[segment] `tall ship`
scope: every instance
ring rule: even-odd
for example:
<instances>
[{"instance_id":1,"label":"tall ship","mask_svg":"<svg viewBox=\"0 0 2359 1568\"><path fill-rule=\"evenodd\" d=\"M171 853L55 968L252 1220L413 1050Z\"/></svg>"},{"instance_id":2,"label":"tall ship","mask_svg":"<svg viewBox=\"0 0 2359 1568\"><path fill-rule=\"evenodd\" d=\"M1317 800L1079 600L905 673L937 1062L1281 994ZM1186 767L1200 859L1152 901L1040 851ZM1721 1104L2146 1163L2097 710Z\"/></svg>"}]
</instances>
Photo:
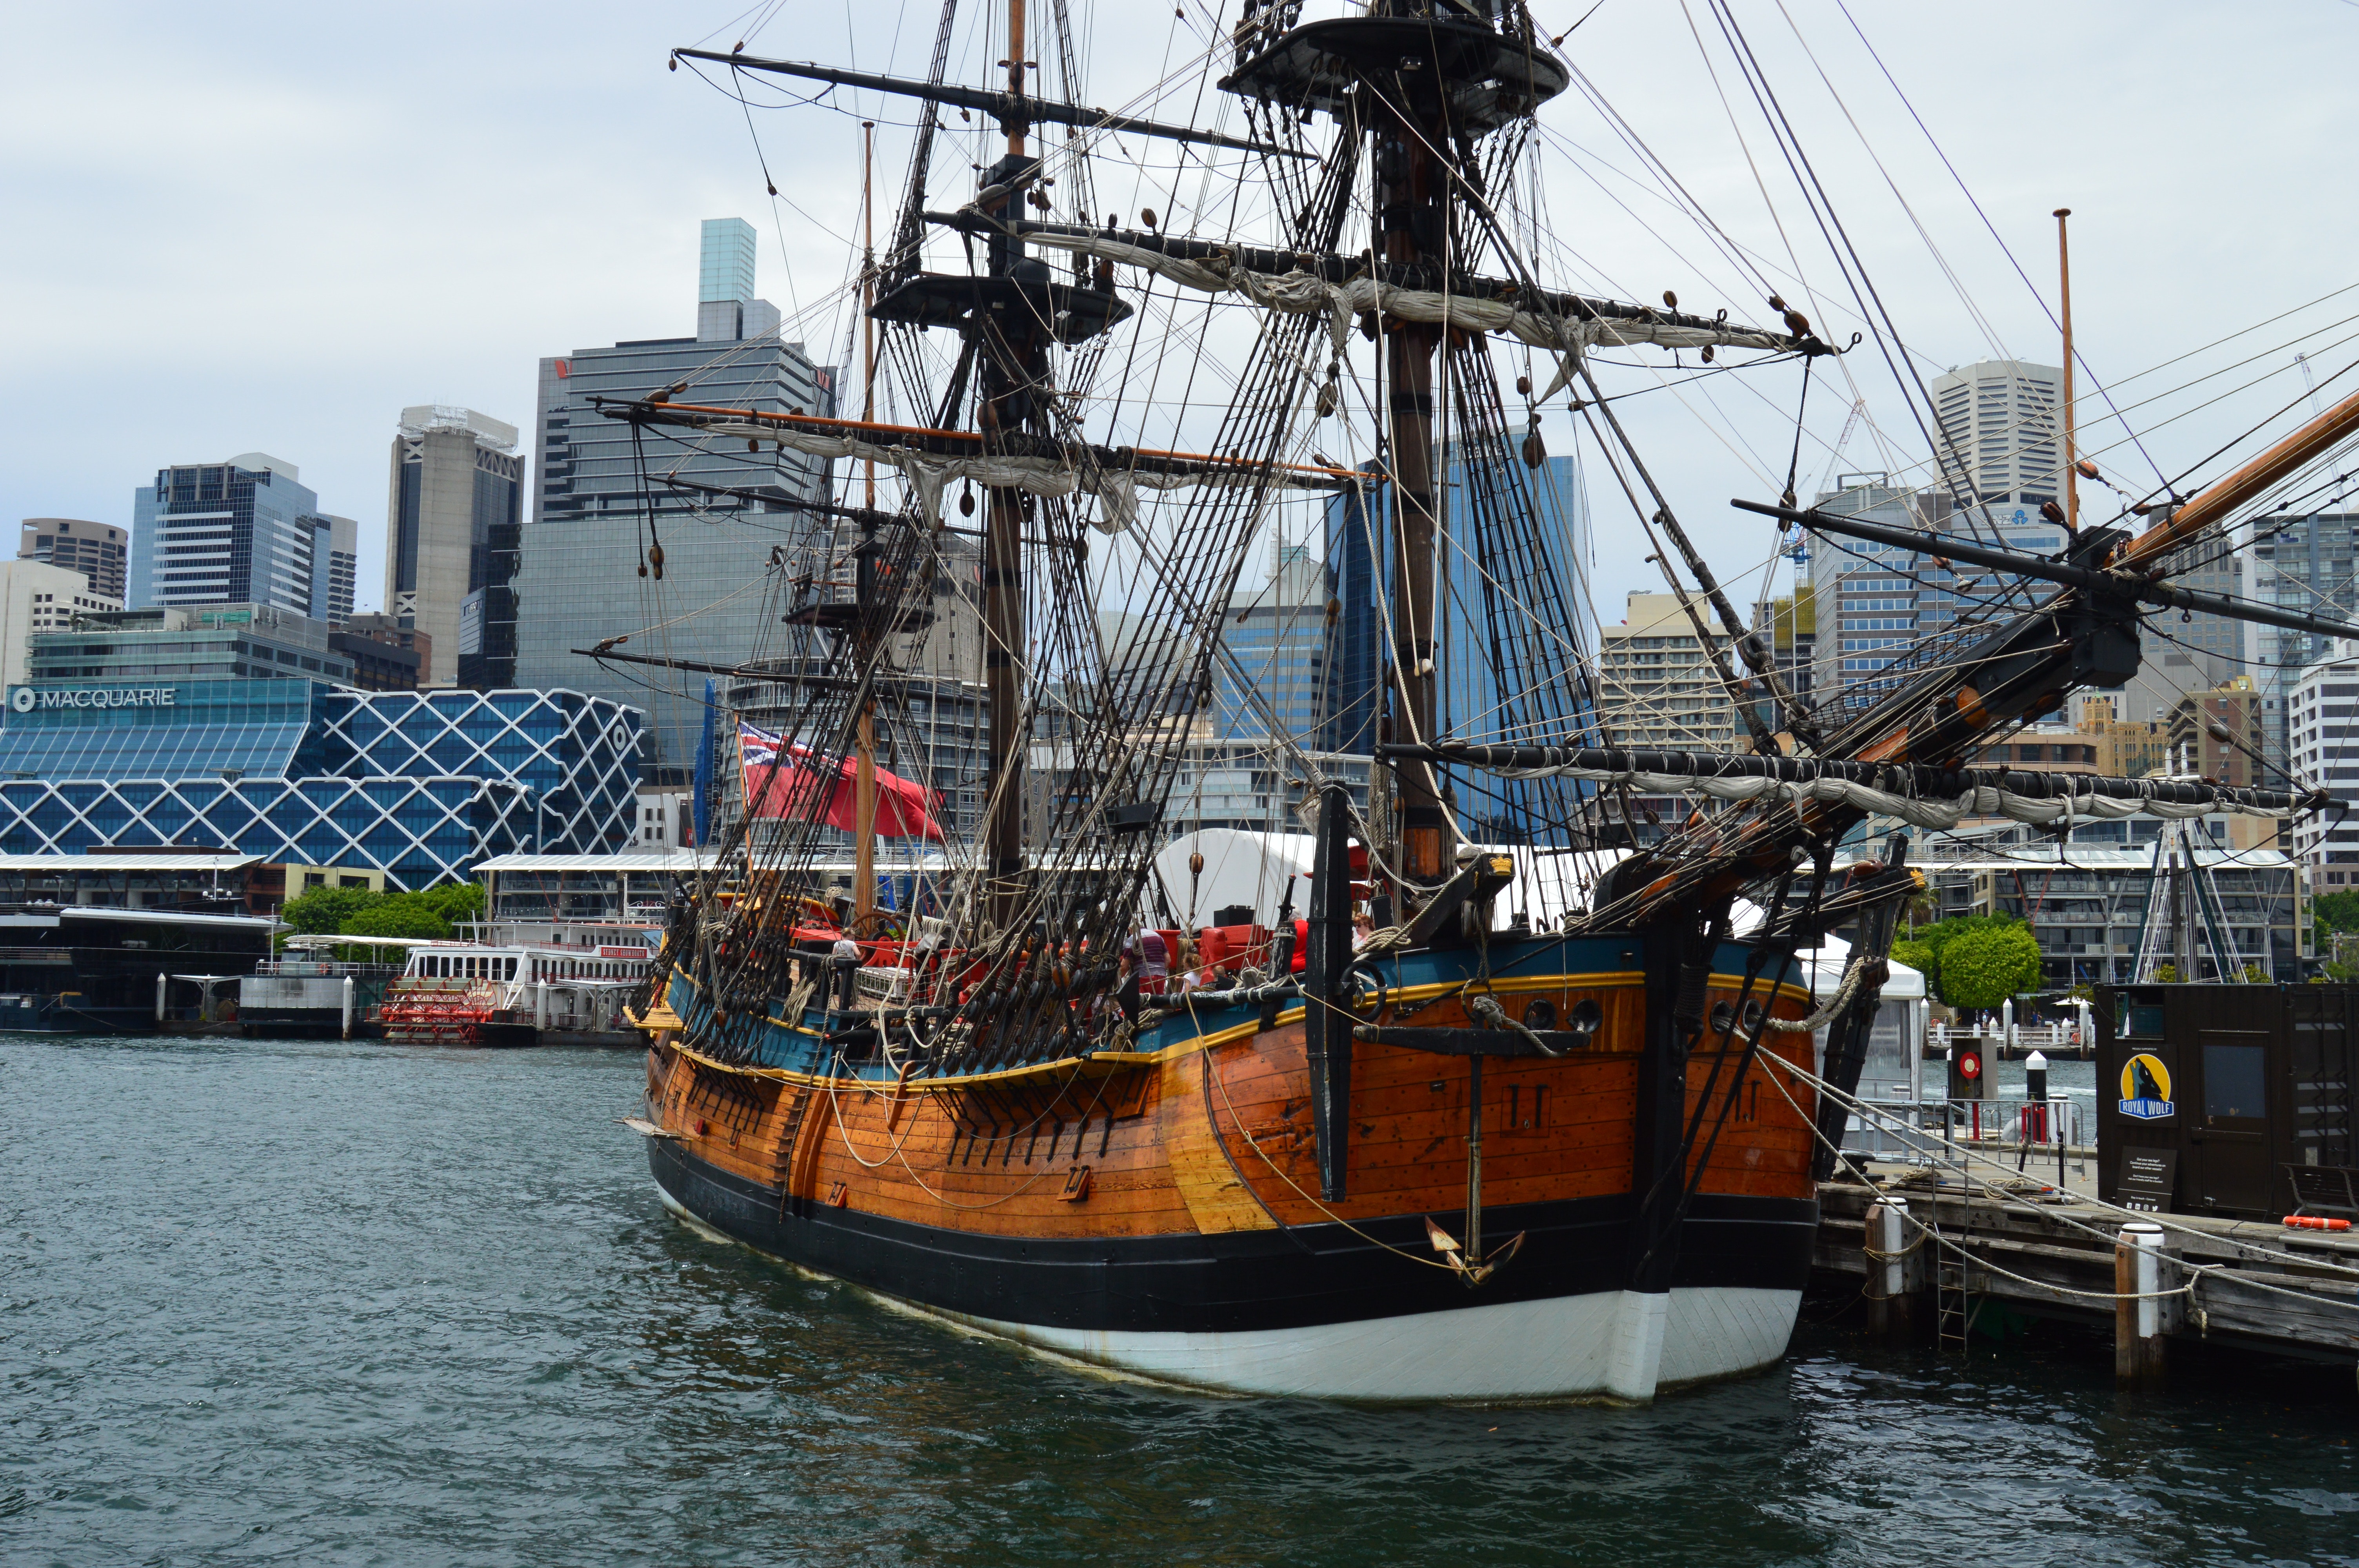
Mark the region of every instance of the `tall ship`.
<instances>
[{"instance_id":1,"label":"tall ship","mask_svg":"<svg viewBox=\"0 0 2359 1568\"><path fill-rule=\"evenodd\" d=\"M647 1032L645 1150L665 1203L701 1227L963 1325L1122 1372L1213 1390L1372 1400L1652 1399L1661 1390L1746 1373L1785 1355L1900 906L1915 891L1910 838L1978 816L2036 823L2307 810L2310 793L2204 780L2079 776L1973 766L1991 741L2139 669L2141 617L2190 605L2317 629L2301 614L2205 600L2167 572L2359 427L2359 398L2338 404L2217 484L2099 526L2065 514L2050 554L2012 547L1960 463L1940 458L1951 513L1891 524L1761 498L1776 526L1947 573L1961 609L1938 634L1896 651L1867 704L1815 707L1696 547L1606 384L1665 366L1748 378L1785 401L1864 347L1774 297L1762 321L1566 287L1568 247L1538 197L1549 104L1584 78L1520 3L1245 4L1202 57L1119 112L1088 106L1065 5L992 10L988 81L950 80L959 10L945 4L928 78L684 48L671 60L737 95L775 81L803 102L854 88L914 120L914 159L839 296L859 374L832 408L773 412L699 400L694 378L602 405L640 437L652 485L675 450L803 453L844 463L828 500L761 498L805 524L809 546L773 555L764 641L723 667L605 643L582 652L716 697L724 804L633 1014ZM1199 908L1202 850L1171 833L1201 795L1212 708L1261 700L1241 661L1250 560L1319 521L1376 609L1359 732L1322 749L1269 718L1266 769L1291 819L1256 840L1276 872L1258 907ZM1734 730L1718 746L1632 748L1632 715L1607 700L1584 585L1543 497L1547 415L1588 445L1597 490L1627 506ZM916 743L950 704L926 647L963 617L980 630L971 773ZM1854 937L1841 986L1814 999L1800 953L1839 926ZM1150 164L1166 200L1111 211ZM640 573L660 586L664 557L650 514ZM928 869L888 905L875 890L919 859ZM1837 849L1871 832L1875 852L1836 873ZM937 817L973 793L972 833Z\"/></svg>"}]
</instances>

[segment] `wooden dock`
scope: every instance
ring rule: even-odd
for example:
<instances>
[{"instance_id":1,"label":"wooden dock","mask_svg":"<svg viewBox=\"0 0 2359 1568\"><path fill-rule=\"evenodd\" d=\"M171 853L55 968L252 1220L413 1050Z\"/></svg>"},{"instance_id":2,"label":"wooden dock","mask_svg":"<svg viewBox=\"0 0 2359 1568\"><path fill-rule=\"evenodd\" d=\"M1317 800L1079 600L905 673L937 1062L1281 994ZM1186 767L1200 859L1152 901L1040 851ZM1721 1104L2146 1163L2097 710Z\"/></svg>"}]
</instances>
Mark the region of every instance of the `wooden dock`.
<instances>
[{"instance_id":1,"label":"wooden dock","mask_svg":"<svg viewBox=\"0 0 2359 1568\"><path fill-rule=\"evenodd\" d=\"M2193 1341L2359 1366L2359 1233L2330 1233L2200 1217L2128 1215L2040 1180L2038 1171L2010 1180L1992 1173L1970 1186L1952 1168L1870 1166L1867 1184L1843 1179L1822 1184L1815 1266L1821 1279L1859 1287L1875 1325L1896 1336L1922 1336L1961 1349L1993 1303L2021 1314L2114 1325L2117 1375L2131 1383L2160 1378L2170 1341ZM2163 1227L2123 1238L2124 1228L2149 1223Z\"/></svg>"}]
</instances>

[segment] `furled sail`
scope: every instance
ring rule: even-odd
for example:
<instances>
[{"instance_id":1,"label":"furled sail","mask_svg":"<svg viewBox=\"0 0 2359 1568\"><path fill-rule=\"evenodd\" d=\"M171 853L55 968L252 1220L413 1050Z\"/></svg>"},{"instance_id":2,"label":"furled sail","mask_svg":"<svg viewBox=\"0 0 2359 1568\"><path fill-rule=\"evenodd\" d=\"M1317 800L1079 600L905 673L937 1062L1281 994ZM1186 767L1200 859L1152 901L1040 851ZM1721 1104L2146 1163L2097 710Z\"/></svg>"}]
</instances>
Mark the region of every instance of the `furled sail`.
<instances>
[{"instance_id":1,"label":"furled sail","mask_svg":"<svg viewBox=\"0 0 2359 1568\"><path fill-rule=\"evenodd\" d=\"M868 423L644 402L635 406L635 416L647 422L685 426L716 437L766 442L812 457L878 462L898 470L919 497L927 521L939 524L942 493L951 481L1018 490L1041 497L1096 496L1102 506L1091 521L1103 534L1121 534L1136 520L1138 491L1166 492L1191 488L1276 488L1330 492L1364 481L1353 471L1316 466L1093 447L1080 442L1039 443L1037 451L986 451L982 438L970 432L924 431Z\"/></svg>"},{"instance_id":2,"label":"furled sail","mask_svg":"<svg viewBox=\"0 0 2359 1568\"><path fill-rule=\"evenodd\" d=\"M1104 236L1046 232L1034 228L1024 234L1027 243L1144 269L1178 285L1209 293L1234 293L1266 308L1290 313L1325 315L1333 347L1341 353L1356 318L1374 313L1463 330L1507 335L1545 352L1577 353L1589 348L1652 344L1669 348L1733 347L1774 351L1792 351L1796 341L1783 334L1718 323L1692 324L1643 313L1634 318L1578 317L1567 312L1536 312L1508 298L1400 287L1363 276L1334 283L1299 267L1279 275L1238 265L1226 254L1186 257Z\"/></svg>"},{"instance_id":3,"label":"furled sail","mask_svg":"<svg viewBox=\"0 0 2359 1568\"><path fill-rule=\"evenodd\" d=\"M2052 828L2142 816L2180 820L2226 813L2282 820L2317 809L2319 801L2308 793L2227 786L2194 779L2117 778L1895 763L1872 763L1711 752L1671 752L1611 748L1470 746L1445 742L1432 747L1382 747L1387 755L1415 755L1481 768L1512 779L1560 778L1654 795L1681 794L1764 806L1816 803L1886 816L1921 828L1949 829L1970 818L2003 817Z\"/></svg>"}]
</instances>

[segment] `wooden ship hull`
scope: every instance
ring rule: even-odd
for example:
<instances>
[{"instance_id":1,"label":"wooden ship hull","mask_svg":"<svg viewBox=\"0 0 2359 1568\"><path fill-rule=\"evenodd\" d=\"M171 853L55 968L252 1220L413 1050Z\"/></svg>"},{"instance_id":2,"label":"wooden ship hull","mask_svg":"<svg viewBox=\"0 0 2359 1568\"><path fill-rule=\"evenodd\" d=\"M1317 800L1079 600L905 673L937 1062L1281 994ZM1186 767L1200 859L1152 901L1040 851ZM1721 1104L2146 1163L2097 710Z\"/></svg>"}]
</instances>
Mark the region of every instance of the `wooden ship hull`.
<instances>
[{"instance_id":1,"label":"wooden ship hull","mask_svg":"<svg viewBox=\"0 0 2359 1568\"><path fill-rule=\"evenodd\" d=\"M1516 195L1534 116L1573 76L1522 4L1435 8L1375 0L1360 14L1303 21L1297 5L1242 5L1215 87L1247 104L1247 136L1079 108L1063 6L1053 24L1069 102L1031 90L1024 6L1008 7L1004 92L948 83L955 9L945 7L927 81L690 49L681 59L884 91L924 105L891 249L862 253L862 404L821 414L706 403L679 384L592 405L636 430L862 464L859 490L797 503L860 536L773 557L764 633L742 665L673 661L603 638L584 657L737 679L782 716L737 725L737 787L706 871L674 914L647 1012L648 1156L668 1204L717 1233L930 1313L1101 1366L1212 1390L1369 1399L1649 1399L1661 1388L1745 1373L1783 1355L1810 1260L1816 1187L1839 1149L1908 873L1906 832L1835 880L1834 853L1872 815L1940 830L1992 811L2070 834L2074 816L2314 809L2319 799L2206 781L2089 780L1965 767L1992 739L2138 673L2142 615L2194 606L2332 635L2333 622L2165 585L2169 560L2359 428L2359 395L2146 528L2077 526L2067 384L2065 553L2045 557L1856 516L1738 503L1791 525L1926 557L1970 607L1878 676L1873 706L1814 707L1721 586L1614 413L1588 351L1642 345L1809 363L1845 351L1773 295L1784 330L1551 289L1521 242L1552 222ZM1164 809L1216 771L1192 746L1227 665L1248 556L1284 501L1321 498L1342 572L1323 614L1358 650L1343 752L1371 755L1361 792L1266 708L1256 748L1317 842L1307 864L1261 860L1247 899L1200 898L1201 840L1179 878L1158 863ZM1542 410L1560 392L1617 478L1712 677L1628 691L1722 691L1737 750L1617 748L1625 720L1579 617L1580 576L1542 500ZM916 920L877 907L876 838L941 838L927 785L878 766L879 720L913 724L921 633L944 616L973 627L979 770L910 739L907 755L976 784L970 841ZM1234 218L1100 217L1080 138L1035 151L1048 123L1249 152ZM1099 397L1121 357L1088 346L1130 319L1150 355L1203 353L1197 319L1136 311L1115 288L1129 275L1200 294L1252 336L1214 419L1186 398ZM929 207L932 115L950 103L996 120L1006 147L957 211ZM1212 973L1283 884L1276 920L1220 991L1155 992L1151 953ZM1850 925L1860 935L1823 1017L1792 979L1802 938ZM851 896L817 917L822 829L853 835ZM941 328L962 342L940 386L913 339ZM1631 792L1709 798L1674 827L1642 803ZM1544 899L1515 893L1516 855L1549 866ZM1091 541L1163 527L1129 557ZM824 974L852 987L836 1008L809 1006ZM640 576L663 579L652 508ZM855 963L892 998L858 1005ZM954 235L964 273L925 269Z\"/></svg>"},{"instance_id":2,"label":"wooden ship hull","mask_svg":"<svg viewBox=\"0 0 2359 1568\"><path fill-rule=\"evenodd\" d=\"M1510 1054L1516 1036L1486 1031L1482 1056L1359 1043L1350 1057L1345 1196L1323 1202L1302 1004L1174 1011L1127 1045L1011 1071L898 1081L887 1063L831 1066L823 1014L769 1019L756 1064L727 1065L679 1043L704 1004L693 982L675 975L647 1058L648 1156L668 1206L739 1243L954 1321L1082 1361L1175 1383L1240 1392L1387 1400L1649 1399L1658 1389L1749 1372L1783 1356L1806 1279L1817 1218L1809 1091L1762 1056L1811 1065L1810 1033L1750 1031L1736 1021L1801 1016L1808 991L1777 979L1788 947L1724 942L1712 957L1705 1032L1691 1052L1675 1048L1675 969L1644 935L1493 941L1487 989L1516 1011L1541 1000L1592 1029L1562 1055ZM1390 959L1379 1029L1394 1018L1477 1034L1460 1000L1475 954L1435 951Z\"/></svg>"}]
</instances>

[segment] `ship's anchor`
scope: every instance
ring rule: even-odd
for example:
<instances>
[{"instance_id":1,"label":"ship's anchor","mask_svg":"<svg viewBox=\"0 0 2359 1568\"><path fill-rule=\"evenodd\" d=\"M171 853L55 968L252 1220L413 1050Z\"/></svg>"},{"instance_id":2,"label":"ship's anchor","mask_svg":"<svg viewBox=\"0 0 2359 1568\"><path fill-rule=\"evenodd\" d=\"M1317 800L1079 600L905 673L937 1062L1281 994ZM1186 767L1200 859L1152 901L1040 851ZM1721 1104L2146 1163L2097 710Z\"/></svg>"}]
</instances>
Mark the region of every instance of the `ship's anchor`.
<instances>
[{"instance_id":1,"label":"ship's anchor","mask_svg":"<svg viewBox=\"0 0 2359 1568\"><path fill-rule=\"evenodd\" d=\"M1446 1261L1470 1289L1479 1285L1498 1268L1512 1259L1519 1250L1527 1233L1519 1232L1507 1243L1487 1259L1470 1264L1461 1244L1428 1217L1425 1223L1429 1239L1436 1251L1442 1253Z\"/></svg>"},{"instance_id":2,"label":"ship's anchor","mask_svg":"<svg viewBox=\"0 0 2359 1568\"><path fill-rule=\"evenodd\" d=\"M1466 1219L1468 1237L1464 1246L1428 1217L1424 1219L1429 1240L1469 1289L1476 1287L1519 1252L1527 1233L1519 1232L1502 1247L1485 1256L1483 1247L1482 1211L1483 1097L1484 1056L1478 1054L1469 1056L1468 1177Z\"/></svg>"}]
</instances>

